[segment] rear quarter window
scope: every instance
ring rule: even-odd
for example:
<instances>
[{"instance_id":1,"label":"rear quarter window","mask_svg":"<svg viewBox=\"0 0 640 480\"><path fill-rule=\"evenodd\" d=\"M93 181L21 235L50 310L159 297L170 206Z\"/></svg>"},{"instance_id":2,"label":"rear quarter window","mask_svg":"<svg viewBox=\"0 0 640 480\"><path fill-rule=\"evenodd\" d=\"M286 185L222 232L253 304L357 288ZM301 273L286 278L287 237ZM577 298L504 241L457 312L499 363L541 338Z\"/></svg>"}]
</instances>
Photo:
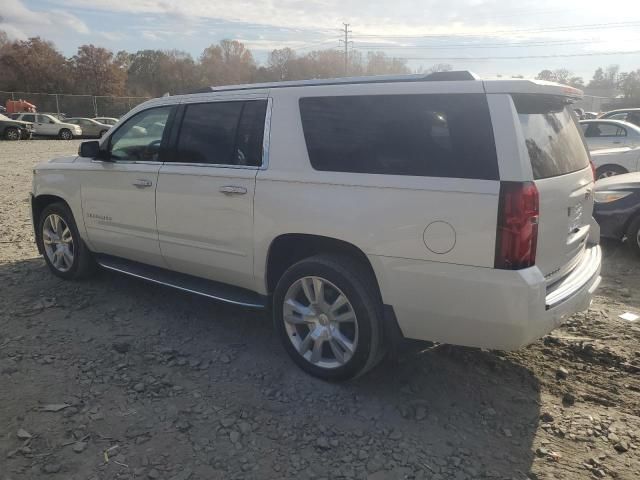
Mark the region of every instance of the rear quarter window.
<instances>
[{"instance_id":1,"label":"rear quarter window","mask_svg":"<svg viewBox=\"0 0 640 480\"><path fill-rule=\"evenodd\" d=\"M498 168L492 126L486 98L484 94L468 94L446 95L428 94L424 95L385 95L314 97L301 98L299 102L302 124L310 161L313 169L325 171L420 176L498 180Z\"/></svg>"},{"instance_id":2,"label":"rear quarter window","mask_svg":"<svg viewBox=\"0 0 640 480\"><path fill-rule=\"evenodd\" d=\"M547 95L512 95L517 112L532 168L534 179L543 179L562 175L581 170L589 166L589 155L582 138L576 118L572 113L569 106L563 98Z\"/></svg>"}]
</instances>

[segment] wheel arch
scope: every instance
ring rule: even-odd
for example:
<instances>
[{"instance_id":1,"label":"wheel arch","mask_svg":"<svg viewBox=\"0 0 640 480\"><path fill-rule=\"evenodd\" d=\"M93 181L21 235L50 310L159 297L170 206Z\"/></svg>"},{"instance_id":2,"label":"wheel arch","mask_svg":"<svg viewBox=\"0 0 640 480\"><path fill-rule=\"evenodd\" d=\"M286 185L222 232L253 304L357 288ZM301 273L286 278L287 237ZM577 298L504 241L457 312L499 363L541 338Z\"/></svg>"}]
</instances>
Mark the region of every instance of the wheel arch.
<instances>
[{"instance_id":1,"label":"wheel arch","mask_svg":"<svg viewBox=\"0 0 640 480\"><path fill-rule=\"evenodd\" d=\"M272 293L279 279L290 266L303 259L322 253L330 253L349 256L359 262L368 272L376 282L377 290L381 296L380 283L369 258L360 248L349 242L340 239L312 234L298 233L288 233L279 235L272 240L268 249L265 268L265 287L268 294Z\"/></svg>"},{"instance_id":2,"label":"wheel arch","mask_svg":"<svg viewBox=\"0 0 640 480\"><path fill-rule=\"evenodd\" d=\"M56 203L64 203L71 212L72 210L69 204L63 198L56 195L48 194L44 194L31 197L31 206L32 220L36 242L39 253L43 254L42 243L40 240L40 235L38 227L37 227L42 213L47 206Z\"/></svg>"}]
</instances>

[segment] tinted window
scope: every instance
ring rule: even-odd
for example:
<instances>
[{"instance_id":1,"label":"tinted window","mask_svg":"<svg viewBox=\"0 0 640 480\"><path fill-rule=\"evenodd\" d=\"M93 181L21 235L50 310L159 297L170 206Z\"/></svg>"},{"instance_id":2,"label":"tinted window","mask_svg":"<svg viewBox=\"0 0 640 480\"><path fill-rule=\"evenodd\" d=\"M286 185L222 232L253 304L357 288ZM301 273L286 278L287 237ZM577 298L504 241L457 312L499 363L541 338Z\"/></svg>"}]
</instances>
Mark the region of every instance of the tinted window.
<instances>
[{"instance_id":1,"label":"tinted window","mask_svg":"<svg viewBox=\"0 0 640 480\"><path fill-rule=\"evenodd\" d=\"M518 113L521 126L532 167L534 178L539 179L562 175L586 168L589 164L589 157L578 128L575 118L562 98L545 95L526 95L512 95Z\"/></svg>"},{"instance_id":2,"label":"tinted window","mask_svg":"<svg viewBox=\"0 0 640 480\"><path fill-rule=\"evenodd\" d=\"M233 160L237 129L244 102L217 102L213 103L193 104L187 105L180 131L178 143L178 162L193 163L232 164Z\"/></svg>"},{"instance_id":3,"label":"tinted window","mask_svg":"<svg viewBox=\"0 0 640 480\"><path fill-rule=\"evenodd\" d=\"M623 128L616 125L604 123L593 123L589 124L585 134L586 137L615 137L626 136L626 130Z\"/></svg>"},{"instance_id":4,"label":"tinted window","mask_svg":"<svg viewBox=\"0 0 640 480\"><path fill-rule=\"evenodd\" d=\"M262 157L264 129L267 101L249 101L245 102L237 132L237 140L234 157L234 164L239 165L258 166L262 165Z\"/></svg>"},{"instance_id":5,"label":"tinted window","mask_svg":"<svg viewBox=\"0 0 640 480\"><path fill-rule=\"evenodd\" d=\"M301 116L308 153L312 165L316 170L402 175L488 179L498 179L498 169L491 121L485 96L473 94L458 95L397 95L318 97L300 99Z\"/></svg>"},{"instance_id":6,"label":"tinted window","mask_svg":"<svg viewBox=\"0 0 640 480\"><path fill-rule=\"evenodd\" d=\"M173 107L167 106L145 110L128 119L110 138L111 159L115 160L140 161L158 161L161 143L170 112Z\"/></svg>"},{"instance_id":7,"label":"tinted window","mask_svg":"<svg viewBox=\"0 0 640 480\"><path fill-rule=\"evenodd\" d=\"M35 122L35 115L31 114L26 114L21 117L22 122L23 121L28 122Z\"/></svg>"}]
</instances>

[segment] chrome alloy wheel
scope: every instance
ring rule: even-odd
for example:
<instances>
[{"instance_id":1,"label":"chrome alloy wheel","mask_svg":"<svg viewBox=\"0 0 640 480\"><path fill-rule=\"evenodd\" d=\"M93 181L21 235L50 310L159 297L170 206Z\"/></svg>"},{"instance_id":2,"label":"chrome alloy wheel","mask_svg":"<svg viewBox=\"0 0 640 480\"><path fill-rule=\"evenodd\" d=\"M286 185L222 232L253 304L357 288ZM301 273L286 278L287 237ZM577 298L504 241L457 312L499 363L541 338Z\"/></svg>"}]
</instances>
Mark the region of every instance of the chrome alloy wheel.
<instances>
[{"instance_id":1,"label":"chrome alloy wheel","mask_svg":"<svg viewBox=\"0 0 640 480\"><path fill-rule=\"evenodd\" d=\"M354 309L347 297L337 286L323 278L311 276L298 279L290 286L284 298L283 307L283 319L288 337L299 354L312 364L322 368L337 368L347 363L356 352L358 337L358 324Z\"/></svg>"},{"instance_id":2,"label":"chrome alloy wheel","mask_svg":"<svg viewBox=\"0 0 640 480\"><path fill-rule=\"evenodd\" d=\"M71 231L69 227L62 217L53 213L47 217L43 223L42 236L43 244L46 255L52 265L60 272L66 272L72 267L75 253L75 246Z\"/></svg>"}]
</instances>

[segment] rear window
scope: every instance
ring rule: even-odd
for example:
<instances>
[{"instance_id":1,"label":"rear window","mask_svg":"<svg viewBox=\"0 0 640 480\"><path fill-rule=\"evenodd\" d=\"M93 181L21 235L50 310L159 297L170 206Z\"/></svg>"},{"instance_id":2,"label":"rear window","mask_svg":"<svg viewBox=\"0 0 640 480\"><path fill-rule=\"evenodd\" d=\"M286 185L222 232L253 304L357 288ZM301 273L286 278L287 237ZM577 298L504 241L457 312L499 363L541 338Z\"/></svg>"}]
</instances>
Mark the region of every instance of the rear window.
<instances>
[{"instance_id":1,"label":"rear window","mask_svg":"<svg viewBox=\"0 0 640 480\"><path fill-rule=\"evenodd\" d=\"M516 107L531 163L534 179L542 179L558 176L584 169L589 165L589 156L579 131L578 125L566 102L560 97L537 95L512 95Z\"/></svg>"},{"instance_id":2,"label":"rear window","mask_svg":"<svg viewBox=\"0 0 640 480\"><path fill-rule=\"evenodd\" d=\"M388 95L317 97L300 98L300 109L303 128L310 161L314 169L324 171L421 176L484 179L498 179L498 169L492 127L485 94L435 95Z\"/></svg>"}]
</instances>

